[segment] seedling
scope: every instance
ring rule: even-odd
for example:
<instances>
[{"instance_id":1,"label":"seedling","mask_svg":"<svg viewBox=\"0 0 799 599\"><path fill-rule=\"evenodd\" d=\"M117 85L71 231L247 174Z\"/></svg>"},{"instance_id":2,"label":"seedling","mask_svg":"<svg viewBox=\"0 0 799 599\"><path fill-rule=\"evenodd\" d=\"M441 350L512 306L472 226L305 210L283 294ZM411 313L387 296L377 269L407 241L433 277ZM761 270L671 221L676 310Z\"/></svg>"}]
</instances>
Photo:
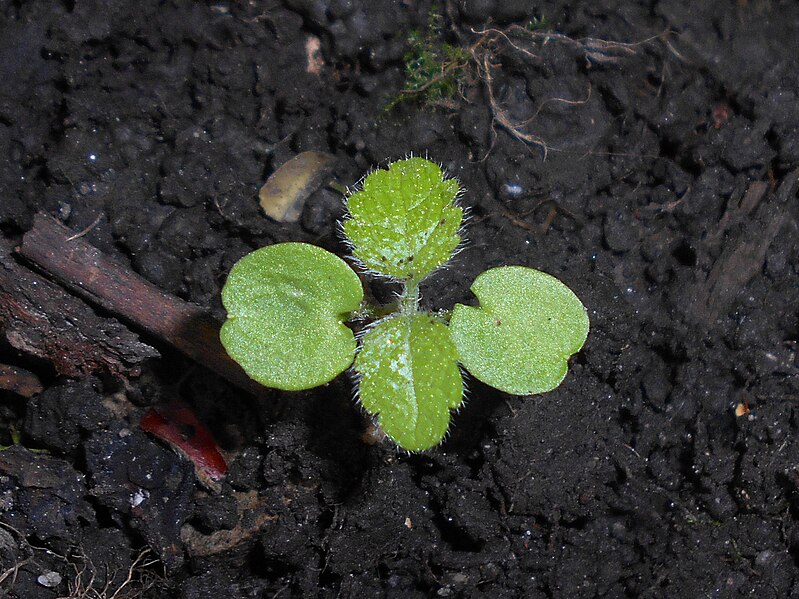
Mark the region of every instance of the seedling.
<instances>
[{"instance_id":1,"label":"seedling","mask_svg":"<svg viewBox=\"0 0 799 599\"><path fill-rule=\"evenodd\" d=\"M361 189L347 197L349 216L342 226L356 263L365 273L401 283L402 289L395 306L364 307L361 280L345 261L322 248L302 243L280 243L256 250L234 265L221 295L229 316L221 331L221 341L230 355L256 382L283 390L303 390L326 383L352 365L358 383L358 397L365 410L377 418L383 431L406 451L423 451L441 442L447 432L451 412L463 403L462 366L478 379L498 389L516 395L539 394L556 388L566 376L569 357L582 347L590 327L585 309L575 294L558 279L529 267L515 266L494 267L478 276L471 288L480 305L456 305L452 313L429 313L419 308L419 283L449 260L460 245L463 210L457 204L458 182L445 178L439 166L423 158L412 158L391 163L387 170L376 170L365 178ZM357 336L345 323L364 319L364 314L382 314Z\"/></svg>"}]
</instances>

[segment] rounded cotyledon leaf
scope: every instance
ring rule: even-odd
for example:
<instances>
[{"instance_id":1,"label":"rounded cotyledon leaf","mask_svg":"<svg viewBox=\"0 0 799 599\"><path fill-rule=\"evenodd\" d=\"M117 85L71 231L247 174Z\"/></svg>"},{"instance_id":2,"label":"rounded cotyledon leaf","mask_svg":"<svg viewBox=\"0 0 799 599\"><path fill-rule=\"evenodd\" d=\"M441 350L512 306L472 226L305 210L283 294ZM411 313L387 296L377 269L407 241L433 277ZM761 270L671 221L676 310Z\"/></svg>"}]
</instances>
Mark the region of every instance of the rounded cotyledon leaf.
<instances>
[{"instance_id":1,"label":"rounded cotyledon leaf","mask_svg":"<svg viewBox=\"0 0 799 599\"><path fill-rule=\"evenodd\" d=\"M450 339L446 325L428 314L395 315L379 322L367 331L362 340L362 348L355 361L355 369L359 376L359 401L369 413L378 415L379 423L384 432L402 448L411 451L423 451L441 442L449 426L450 412L461 404L463 396L463 385L455 348Z\"/></svg>"},{"instance_id":2,"label":"rounded cotyledon leaf","mask_svg":"<svg viewBox=\"0 0 799 599\"><path fill-rule=\"evenodd\" d=\"M566 376L569 356L580 350L586 340L589 328L589 320L584 306L573 292L557 278L534 269L518 266L493 268L478 276L471 288L480 303L479 307L456 305L452 314L449 327L452 340L457 348L459 361L476 378L497 389L517 395L527 395L547 392L557 387Z\"/></svg>"},{"instance_id":3,"label":"rounded cotyledon leaf","mask_svg":"<svg viewBox=\"0 0 799 599\"><path fill-rule=\"evenodd\" d=\"M329 382L352 363L356 348L355 334L344 324L350 315L359 308L363 297L363 290L358 276L343 260L322 248L302 243L281 243L262 248L247 255L235 264L222 291L222 301L229 315L220 332L220 338L228 354L239 363L251 378L266 386L286 390L308 389Z\"/></svg>"},{"instance_id":4,"label":"rounded cotyledon leaf","mask_svg":"<svg viewBox=\"0 0 799 599\"><path fill-rule=\"evenodd\" d=\"M435 269L449 260L461 240L458 233L463 217L463 210L454 204L459 188L457 181L445 178L440 167L431 161L419 157L392 162L386 170L375 170L364 179L362 189L347 198L347 207L351 217L343 223L344 233L352 243L354 256L372 271L398 279L406 279L418 282Z\"/></svg>"}]
</instances>

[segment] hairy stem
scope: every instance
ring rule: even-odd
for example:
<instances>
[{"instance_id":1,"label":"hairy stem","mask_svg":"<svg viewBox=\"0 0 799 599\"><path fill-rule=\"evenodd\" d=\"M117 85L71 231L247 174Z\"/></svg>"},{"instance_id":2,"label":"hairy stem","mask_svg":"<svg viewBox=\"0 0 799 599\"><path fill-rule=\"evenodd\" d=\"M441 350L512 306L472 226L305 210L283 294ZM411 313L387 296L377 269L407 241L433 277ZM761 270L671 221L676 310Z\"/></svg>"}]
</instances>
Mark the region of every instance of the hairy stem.
<instances>
[{"instance_id":1,"label":"hairy stem","mask_svg":"<svg viewBox=\"0 0 799 599\"><path fill-rule=\"evenodd\" d=\"M404 315L412 315L418 312L419 296L419 286L417 281L413 280L406 280L403 289L399 299L400 313Z\"/></svg>"}]
</instances>

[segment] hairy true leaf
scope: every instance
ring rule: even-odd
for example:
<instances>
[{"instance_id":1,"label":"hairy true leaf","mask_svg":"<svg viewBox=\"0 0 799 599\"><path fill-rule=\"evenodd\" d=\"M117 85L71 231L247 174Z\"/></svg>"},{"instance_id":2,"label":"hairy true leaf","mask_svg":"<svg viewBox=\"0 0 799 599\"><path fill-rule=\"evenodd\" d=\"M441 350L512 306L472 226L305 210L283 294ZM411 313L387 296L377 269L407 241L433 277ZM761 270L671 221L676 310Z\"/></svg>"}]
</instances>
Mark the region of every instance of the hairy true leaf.
<instances>
[{"instance_id":1,"label":"hairy true leaf","mask_svg":"<svg viewBox=\"0 0 799 599\"><path fill-rule=\"evenodd\" d=\"M343 260L322 248L302 243L281 243L256 250L235 264L222 291L222 299L229 316L221 330L220 338L229 355L240 364L251 378L266 386L286 390L308 389L328 382L352 364L356 347L355 335L344 324L351 313L359 308L363 295L362 287L357 275Z\"/></svg>"},{"instance_id":2,"label":"hairy true leaf","mask_svg":"<svg viewBox=\"0 0 799 599\"><path fill-rule=\"evenodd\" d=\"M582 347L587 337L590 324L584 306L572 291L555 277L533 269L519 266L493 268L478 276L471 288L480 303L480 308L457 304L450 320L451 338L457 348L459 360L470 373L485 383L506 392L519 395L542 393L556 388L566 375L568 358Z\"/></svg>"},{"instance_id":3,"label":"hairy true leaf","mask_svg":"<svg viewBox=\"0 0 799 599\"><path fill-rule=\"evenodd\" d=\"M355 362L355 368L361 378L359 388L360 401L367 411L378 416L381 429L401 447L409 451L421 451L434 446L442 440L448 428L451 409L457 408L462 403L463 389L455 348L450 339L446 325L427 314L397 315L379 322L364 335L362 348Z\"/></svg>"},{"instance_id":4,"label":"hairy true leaf","mask_svg":"<svg viewBox=\"0 0 799 599\"><path fill-rule=\"evenodd\" d=\"M439 166L427 159L411 158L392 163L387 170L376 170L365 178L362 189L349 197L346 203L351 217L344 224L344 232L353 245L355 255L368 269L399 279L408 279L417 282L450 259L460 240L458 232L463 216L462 209L453 204L459 188L455 179L445 179Z\"/></svg>"}]
</instances>

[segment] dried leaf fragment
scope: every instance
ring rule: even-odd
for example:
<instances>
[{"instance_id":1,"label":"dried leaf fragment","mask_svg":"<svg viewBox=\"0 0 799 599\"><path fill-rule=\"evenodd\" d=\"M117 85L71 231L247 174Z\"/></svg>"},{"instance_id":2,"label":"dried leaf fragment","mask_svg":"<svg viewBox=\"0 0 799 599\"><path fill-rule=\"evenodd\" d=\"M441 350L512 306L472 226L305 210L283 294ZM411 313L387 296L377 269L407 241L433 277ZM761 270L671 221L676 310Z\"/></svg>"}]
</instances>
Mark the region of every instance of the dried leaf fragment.
<instances>
[{"instance_id":1,"label":"dried leaf fragment","mask_svg":"<svg viewBox=\"0 0 799 599\"><path fill-rule=\"evenodd\" d=\"M307 62L306 73L319 76L325 64L324 58L321 52L321 40L316 36L308 34L305 45Z\"/></svg>"},{"instance_id":2,"label":"dried leaf fragment","mask_svg":"<svg viewBox=\"0 0 799 599\"><path fill-rule=\"evenodd\" d=\"M185 523L181 529L181 538L190 556L194 558L201 557L207 557L230 551L244 542L249 541L263 529L267 523L277 520L278 516L267 513L270 507L265 497L259 497L257 491L251 491L244 493L236 493L238 518L238 522L234 528L229 530L218 530L205 535L190 523Z\"/></svg>"},{"instance_id":3,"label":"dried leaf fragment","mask_svg":"<svg viewBox=\"0 0 799 599\"><path fill-rule=\"evenodd\" d=\"M335 157L328 153L316 151L308 151L299 154L288 161L271 174L259 191L260 205L267 216L279 222L294 222L298 221L307 198L327 181L333 171L335 163Z\"/></svg>"}]
</instances>

